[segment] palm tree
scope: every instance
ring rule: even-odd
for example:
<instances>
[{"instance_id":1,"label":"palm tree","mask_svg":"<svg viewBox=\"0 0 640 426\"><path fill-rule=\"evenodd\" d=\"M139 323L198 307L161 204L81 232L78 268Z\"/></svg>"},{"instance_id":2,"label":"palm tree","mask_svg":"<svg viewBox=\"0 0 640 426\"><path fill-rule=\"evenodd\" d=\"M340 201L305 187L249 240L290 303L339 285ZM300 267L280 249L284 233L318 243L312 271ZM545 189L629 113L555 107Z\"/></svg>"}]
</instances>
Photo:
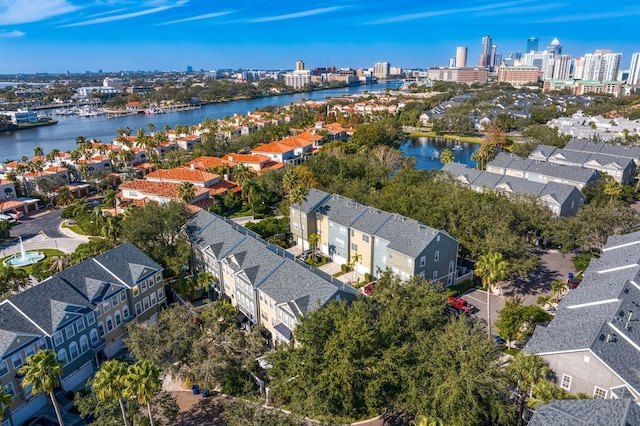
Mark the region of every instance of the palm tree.
<instances>
[{"instance_id":1,"label":"palm tree","mask_svg":"<svg viewBox=\"0 0 640 426\"><path fill-rule=\"evenodd\" d=\"M66 186L61 186L58 191L58 195L56 199L56 204L60 206L67 206L71 204L75 201L75 198L68 187Z\"/></svg>"},{"instance_id":2,"label":"palm tree","mask_svg":"<svg viewBox=\"0 0 640 426\"><path fill-rule=\"evenodd\" d=\"M568 288L568 286L566 282L562 280L554 280L551 284L551 288L554 296L553 297L555 302L559 301L560 297Z\"/></svg>"},{"instance_id":3,"label":"palm tree","mask_svg":"<svg viewBox=\"0 0 640 426\"><path fill-rule=\"evenodd\" d=\"M354 252L354 253L351 258L350 267L352 267L353 271L352 278L352 282L355 280L357 265L361 262L363 258L361 254Z\"/></svg>"},{"instance_id":4,"label":"palm tree","mask_svg":"<svg viewBox=\"0 0 640 426\"><path fill-rule=\"evenodd\" d=\"M8 410L12 403L13 397L9 392L8 394L8 390L5 386L1 386L3 387L0 387L0 420L4 418L5 412L8 411Z\"/></svg>"},{"instance_id":5,"label":"palm tree","mask_svg":"<svg viewBox=\"0 0 640 426\"><path fill-rule=\"evenodd\" d=\"M113 359L105 362L95 374L91 387L98 398L103 401L116 398L118 399L125 426L128 426L128 422L123 398L123 394L125 389L125 378L128 372L128 365L123 361Z\"/></svg>"},{"instance_id":6,"label":"palm tree","mask_svg":"<svg viewBox=\"0 0 640 426\"><path fill-rule=\"evenodd\" d=\"M118 238L120 234L121 228L120 218L116 216L117 217L107 217L100 231L102 236L112 241L114 245L117 244Z\"/></svg>"},{"instance_id":7,"label":"palm tree","mask_svg":"<svg viewBox=\"0 0 640 426\"><path fill-rule=\"evenodd\" d=\"M284 192L286 197L290 197L293 191L299 184L299 178L295 171L293 167L287 170L283 176L282 180L282 184Z\"/></svg>"},{"instance_id":8,"label":"palm tree","mask_svg":"<svg viewBox=\"0 0 640 426\"><path fill-rule=\"evenodd\" d=\"M248 178L244 179L241 185L242 189L242 194L246 201L249 208L253 211L253 207L255 200L258 195L260 191L261 187L260 183L253 179Z\"/></svg>"},{"instance_id":9,"label":"palm tree","mask_svg":"<svg viewBox=\"0 0 640 426\"><path fill-rule=\"evenodd\" d=\"M614 199L618 197L622 194L623 189L622 185L613 179L612 178L608 178L603 189L603 194L610 196L610 202L613 203Z\"/></svg>"},{"instance_id":10,"label":"palm tree","mask_svg":"<svg viewBox=\"0 0 640 426\"><path fill-rule=\"evenodd\" d=\"M313 247L314 254L318 249L317 245L321 240L321 235L318 233L312 233L308 238L310 246Z\"/></svg>"},{"instance_id":11,"label":"palm tree","mask_svg":"<svg viewBox=\"0 0 640 426\"><path fill-rule=\"evenodd\" d=\"M33 149L34 157L40 157L44 155L44 152L42 148L38 146L34 148Z\"/></svg>"},{"instance_id":12,"label":"palm tree","mask_svg":"<svg viewBox=\"0 0 640 426\"><path fill-rule=\"evenodd\" d=\"M450 150L448 149L444 149L440 154L440 160L441 164L445 165L450 162L454 162L455 161L455 157L454 153Z\"/></svg>"},{"instance_id":13,"label":"palm tree","mask_svg":"<svg viewBox=\"0 0 640 426\"><path fill-rule=\"evenodd\" d=\"M59 424L64 425L63 419L54 394L54 390L60 383L60 377L63 372L62 362L58 361L56 357L56 353L50 350L41 350L36 353L27 357L25 364L19 369L19 373L23 375L23 386L32 386L32 393L35 394L42 392L46 392L49 396L52 402Z\"/></svg>"},{"instance_id":14,"label":"palm tree","mask_svg":"<svg viewBox=\"0 0 640 426\"><path fill-rule=\"evenodd\" d=\"M189 204L193 200L195 196L195 186L190 182L183 182L178 189L179 196L185 204Z\"/></svg>"},{"instance_id":15,"label":"palm tree","mask_svg":"<svg viewBox=\"0 0 640 426\"><path fill-rule=\"evenodd\" d=\"M523 413L528 398L531 393L533 387L540 382L547 379L552 372L546 361L540 357L534 354L528 354L520 351L510 362L507 368L507 372L513 382L517 384L518 406L518 426L522 426L523 422Z\"/></svg>"},{"instance_id":16,"label":"palm tree","mask_svg":"<svg viewBox=\"0 0 640 426\"><path fill-rule=\"evenodd\" d=\"M154 425L150 402L156 392L161 389L162 383L160 376L160 369L154 362L147 360L140 360L128 368L128 371L124 378L125 387L123 391L123 395L130 398L136 398L139 404L147 405L148 413L151 426Z\"/></svg>"},{"instance_id":17,"label":"palm tree","mask_svg":"<svg viewBox=\"0 0 640 426\"><path fill-rule=\"evenodd\" d=\"M51 272L55 272L58 273L63 271L69 264L69 258L65 255L61 255L57 256L53 256L50 260L51 265L49 269Z\"/></svg>"},{"instance_id":18,"label":"palm tree","mask_svg":"<svg viewBox=\"0 0 640 426\"><path fill-rule=\"evenodd\" d=\"M489 338L491 338L491 315L490 298L491 288L506 278L508 263L503 258L501 253L491 252L484 255L481 255L475 265L475 274L481 277L483 286L486 286L487 298L487 329Z\"/></svg>"},{"instance_id":19,"label":"palm tree","mask_svg":"<svg viewBox=\"0 0 640 426\"><path fill-rule=\"evenodd\" d=\"M307 200L307 196L308 192L303 186L298 186L293 189L289 198L290 203L294 203L298 205L299 215L299 222L301 233L302 245L304 249L304 226L302 220L302 210L301 205Z\"/></svg>"}]
</instances>

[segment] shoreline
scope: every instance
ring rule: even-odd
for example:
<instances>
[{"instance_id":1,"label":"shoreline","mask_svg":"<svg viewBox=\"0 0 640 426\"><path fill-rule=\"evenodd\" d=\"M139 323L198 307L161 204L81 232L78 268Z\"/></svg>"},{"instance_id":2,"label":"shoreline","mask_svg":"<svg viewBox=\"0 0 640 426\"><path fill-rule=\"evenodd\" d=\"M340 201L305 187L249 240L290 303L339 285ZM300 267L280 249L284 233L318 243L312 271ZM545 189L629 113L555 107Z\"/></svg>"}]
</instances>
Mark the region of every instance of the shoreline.
<instances>
[{"instance_id":1,"label":"shoreline","mask_svg":"<svg viewBox=\"0 0 640 426\"><path fill-rule=\"evenodd\" d=\"M482 138L478 137L447 134L443 135L439 135L434 132L430 131L413 131L409 133L409 137L430 137L451 140L459 140L460 142L464 142L476 144L482 144Z\"/></svg>"}]
</instances>

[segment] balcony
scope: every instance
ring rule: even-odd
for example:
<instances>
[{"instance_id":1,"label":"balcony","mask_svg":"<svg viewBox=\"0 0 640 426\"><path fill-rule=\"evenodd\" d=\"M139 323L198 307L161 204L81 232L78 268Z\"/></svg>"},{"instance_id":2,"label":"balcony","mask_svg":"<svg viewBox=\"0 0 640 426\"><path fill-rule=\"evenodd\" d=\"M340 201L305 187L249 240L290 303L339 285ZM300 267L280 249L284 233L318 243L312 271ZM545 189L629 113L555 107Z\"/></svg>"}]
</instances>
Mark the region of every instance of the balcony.
<instances>
[{"instance_id":1,"label":"balcony","mask_svg":"<svg viewBox=\"0 0 640 426\"><path fill-rule=\"evenodd\" d=\"M90 344L90 348L94 354L98 352L106 347L106 343L104 339L101 338L94 342L91 342Z\"/></svg>"}]
</instances>

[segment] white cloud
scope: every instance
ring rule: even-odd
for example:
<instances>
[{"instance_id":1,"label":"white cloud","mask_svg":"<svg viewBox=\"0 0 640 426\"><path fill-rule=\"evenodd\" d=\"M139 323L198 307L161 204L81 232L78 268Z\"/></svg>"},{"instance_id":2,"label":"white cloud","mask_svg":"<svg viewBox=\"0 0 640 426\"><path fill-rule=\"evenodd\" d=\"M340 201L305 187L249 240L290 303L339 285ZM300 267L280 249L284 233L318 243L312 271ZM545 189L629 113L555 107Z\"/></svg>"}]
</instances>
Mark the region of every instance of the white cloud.
<instances>
[{"instance_id":1,"label":"white cloud","mask_svg":"<svg viewBox=\"0 0 640 426\"><path fill-rule=\"evenodd\" d=\"M12 38L21 37L26 35L26 33L16 30L12 30L14 31L4 32L0 32L0 37L5 38Z\"/></svg>"},{"instance_id":2,"label":"white cloud","mask_svg":"<svg viewBox=\"0 0 640 426\"><path fill-rule=\"evenodd\" d=\"M233 13L234 12L228 11L224 12L210 13L182 19L167 22L159 24L157 25L167 25L185 22L214 18L226 15Z\"/></svg>"},{"instance_id":3,"label":"white cloud","mask_svg":"<svg viewBox=\"0 0 640 426\"><path fill-rule=\"evenodd\" d=\"M507 2L480 6L451 9L434 10L426 12L397 16L378 20L367 23L368 24L384 24L402 22L428 18L433 17L466 13L479 12L487 10L497 10L496 14L500 14L499 9L502 8L506 8L532 2L534 0L519 0L517 1Z\"/></svg>"},{"instance_id":4,"label":"white cloud","mask_svg":"<svg viewBox=\"0 0 640 426\"><path fill-rule=\"evenodd\" d=\"M41 21L49 18L66 14L80 9L80 7L73 5L66 0L0 0L0 25L10 25Z\"/></svg>"},{"instance_id":5,"label":"white cloud","mask_svg":"<svg viewBox=\"0 0 640 426\"><path fill-rule=\"evenodd\" d=\"M339 10L345 8L342 6L333 6L335 7L330 7L314 9L311 10L294 13L275 16L259 18L254 19L247 21L250 22L256 23L263 22L267 22L284 20L293 19L321 14L328 13Z\"/></svg>"},{"instance_id":6,"label":"white cloud","mask_svg":"<svg viewBox=\"0 0 640 426\"><path fill-rule=\"evenodd\" d=\"M74 23L72 24L64 25L61 27L72 27L92 25L116 21L134 18L141 16L162 12L173 8L182 6L188 2L186 0L182 0L172 4L156 7L149 9L117 15L107 16Z\"/></svg>"}]
</instances>

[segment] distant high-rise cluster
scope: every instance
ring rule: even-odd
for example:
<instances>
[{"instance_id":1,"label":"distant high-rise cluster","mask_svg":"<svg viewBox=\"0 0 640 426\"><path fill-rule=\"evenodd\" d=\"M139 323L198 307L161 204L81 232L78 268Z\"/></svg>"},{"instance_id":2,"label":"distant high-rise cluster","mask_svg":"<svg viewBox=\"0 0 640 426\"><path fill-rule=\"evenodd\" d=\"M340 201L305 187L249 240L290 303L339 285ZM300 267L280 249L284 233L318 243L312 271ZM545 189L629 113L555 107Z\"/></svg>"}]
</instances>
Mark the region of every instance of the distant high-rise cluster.
<instances>
[{"instance_id":1,"label":"distant high-rise cluster","mask_svg":"<svg viewBox=\"0 0 640 426\"><path fill-rule=\"evenodd\" d=\"M530 37L527 41L526 52L524 53L534 52L538 50L538 39L535 37Z\"/></svg>"},{"instance_id":2,"label":"distant high-rise cluster","mask_svg":"<svg viewBox=\"0 0 640 426\"><path fill-rule=\"evenodd\" d=\"M614 53L610 50L597 50L593 53L585 54L584 59L583 75L581 76L574 75L574 78L578 78L583 80L604 81L612 81L616 80L620 66L621 57L621 53Z\"/></svg>"},{"instance_id":3,"label":"distant high-rise cluster","mask_svg":"<svg viewBox=\"0 0 640 426\"><path fill-rule=\"evenodd\" d=\"M630 69L629 70L629 74L627 79L627 83L632 85L636 85L640 84L640 53L634 53L632 56Z\"/></svg>"},{"instance_id":4,"label":"distant high-rise cluster","mask_svg":"<svg viewBox=\"0 0 640 426\"><path fill-rule=\"evenodd\" d=\"M457 47L456 52L456 61L455 66L458 67L466 67L467 65L467 51L468 51L467 47Z\"/></svg>"},{"instance_id":5,"label":"distant high-rise cluster","mask_svg":"<svg viewBox=\"0 0 640 426\"><path fill-rule=\"evenodd\" d=\"M389 77L390 73L390 64L387 62L378 62L374 64L374 69L373 71L374 77L381 79L385 79Z\"/></svg>"},{"instance_id":6,"label":"distant high-rise cluster","mask_svg":"<svg viewBox=\"0 0 640 426\"><path fill-rule=\"evenodd\" d=\"M492 39L490 35L487 35L482 38L482 43L481 52L478 64L479 66L491 68L493 64L490 64L491 58L491 54L493 45L492 43Z\"/></svg>"}]
</instances>

